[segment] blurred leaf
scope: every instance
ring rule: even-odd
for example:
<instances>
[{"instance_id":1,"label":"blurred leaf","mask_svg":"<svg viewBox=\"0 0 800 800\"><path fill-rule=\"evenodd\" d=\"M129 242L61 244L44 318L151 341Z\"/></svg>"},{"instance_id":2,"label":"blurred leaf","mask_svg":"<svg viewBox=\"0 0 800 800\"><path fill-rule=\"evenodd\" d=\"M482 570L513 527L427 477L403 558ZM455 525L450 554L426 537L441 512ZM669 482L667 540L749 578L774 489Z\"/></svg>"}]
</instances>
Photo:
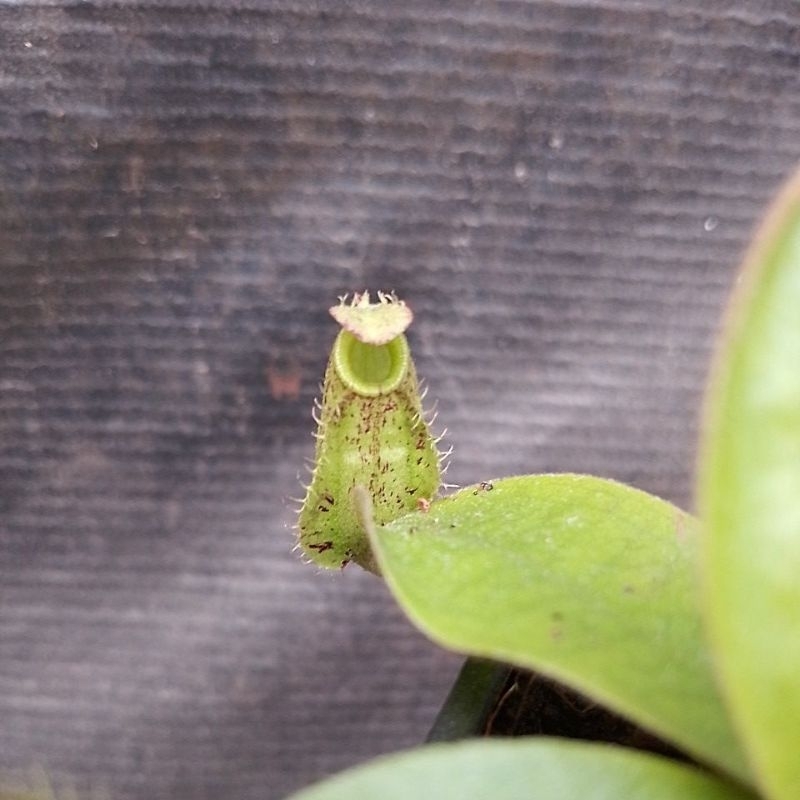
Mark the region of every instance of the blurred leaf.
<instances>
[{"instance_id":1,"label":"blurred leaf","mask_svg":"<svg viewBox=\"0 0 800 800\"><path fill-rule=\"evenodd\" d=\"M90 795L79 795L73 787L60 785L56 790L46 770L40 767L35 767L23 773L0 774L0 800L80 800L80 797L90 797L105 800L109 800L109 796L104 792L94 792Z\"/></svg>"},{"instance_id":2,"label":"blurred leaf","mask_svg":"<svg viewBox=\"0 0 800 800\"><path fill-rule=\"evenodd\" d=\"M711 674L708 648L702 636L693 577L697 541L695 520L670 504L621 484L588 476L543 475L509 478L470 488L432 504L429 512L407 515L373 532L374 546L384 577L404 610L422 630L446 647L527 667L556 678L673 742L691 754L746 780L745 762L730 727Z\"/></svg>"},{"instance_id":3,"label":"blurred leaf","mask_svg":"<svg viewBox=\"0 0 800 800\"><path fill-rule=\"evenodd\" d=\"M800 794L800 505L800 175L781 195L749 253L732 308L727 333L708 396L707 434L700 478L700 499L708 529L705 559L709 629L718 653L720 671L735 720L748 747L754 767L772 798L797 798Z\"/></svg>"},{"instance_id":4,"label":"blurred leaf","mask_svg":"<svg viewBox=\"0 0 800 800\"><path fill-rule=\"evenodd\" d=\"M536 737L500 740L474 740L452 744L438 744L383 758L342 774L292 796L291 800L455 800L644 800L744 800L753 797L741 789L686 766L657 757L610 746Z\"/></svg>"}]
</instances>

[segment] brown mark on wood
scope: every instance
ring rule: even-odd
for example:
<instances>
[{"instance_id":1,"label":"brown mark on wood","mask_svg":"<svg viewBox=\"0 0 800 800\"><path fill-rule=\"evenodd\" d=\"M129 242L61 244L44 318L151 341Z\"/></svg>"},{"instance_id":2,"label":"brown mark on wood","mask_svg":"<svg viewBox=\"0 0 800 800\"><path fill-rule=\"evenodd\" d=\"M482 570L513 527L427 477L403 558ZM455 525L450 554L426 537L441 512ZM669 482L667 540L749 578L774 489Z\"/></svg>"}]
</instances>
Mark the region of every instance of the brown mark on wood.
<instances>
[{"instance_id":1,"label":"brown mark on wood","mask_svg":"<svg viewBox=\"0 0 800 800\"><path fill-rule=\"evenodd\" d=\"M295 366L270 364L265 370L266 383L270 396L273 400L297 400L300 395L302 374L300 369Z\"/></svg>"}]
</instances>

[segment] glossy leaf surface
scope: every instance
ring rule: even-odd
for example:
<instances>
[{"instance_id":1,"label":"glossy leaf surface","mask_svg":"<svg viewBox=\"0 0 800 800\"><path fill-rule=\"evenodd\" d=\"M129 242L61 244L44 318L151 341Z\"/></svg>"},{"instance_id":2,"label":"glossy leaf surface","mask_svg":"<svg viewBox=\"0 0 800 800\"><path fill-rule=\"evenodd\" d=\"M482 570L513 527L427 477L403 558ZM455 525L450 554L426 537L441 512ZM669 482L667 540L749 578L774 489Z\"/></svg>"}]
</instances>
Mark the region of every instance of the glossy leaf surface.
<instances>
[{"instance_id":1,"label":"glossy leaf surface","mask_svg":"<svg viewBox=\"0 0 800 800\"><path fill-rule=\"evenodd\" d=\"M708 397L705 451L700 474L700 500L708 531L704 548L709 630L718 652L719 666L734 718L750 751L753 763L770 797L787 799L800 797L800 521L800 175L782 194L749 253L730 314L726 334Z\"/></svg>"},{"instance_id":2,"label":"glossy leaf surface","mask_svg":"<svg viewBox=\"0 0 800 800\"><path fill-rule=\"evenodd\" d=\"M739 789L694 769L667 760L625 749L537 737L512 740L476 740L454 744L430 745L414 751L386 757L340 775L292 796L291 800L465 800L640 800L744 800L752 797Z\"/></svg>"},{"instance_id":3,"label":"glossy leaf surface","mask_svg":"<svg viewBox=\"0 0 800 800\"><path fill-rule=\"evenodd\" d=\"M564 682L667 739L697 757L746 780L748 774L712 677L709 651L702 634L695 587L696 525L692 518L669 503L617 483L587 476L544 475L508 478L469 488L432 504L428 512L407 515L373 532L374 547L385 579L409 617L434 640L451 649L531 668Z\"/></svg>"}]
</instances>

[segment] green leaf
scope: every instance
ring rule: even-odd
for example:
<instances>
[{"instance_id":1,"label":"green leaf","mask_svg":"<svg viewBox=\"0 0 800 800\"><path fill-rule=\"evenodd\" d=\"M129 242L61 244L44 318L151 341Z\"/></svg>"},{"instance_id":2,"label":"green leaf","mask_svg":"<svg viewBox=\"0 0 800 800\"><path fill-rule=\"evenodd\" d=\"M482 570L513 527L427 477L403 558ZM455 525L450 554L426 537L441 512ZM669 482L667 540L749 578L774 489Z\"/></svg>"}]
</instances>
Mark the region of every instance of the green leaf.
<instances>
[{"instance_id":1,"label":"green leaf","mask_svg":"<svg viewBox=\"0 0 800 800\"><path fill-rule=\"evenodd\" d=\"M693 577L697 541L695 520L669 503L617 483L587 476L544 475L509 478L470 488L433 503L427 513L410 514L372 532L373 544L384 578L407 614L426 634L446 647L527 667L562 681L675 743L693 755L746 780L746 767L712 678L709 651L702 635Z\"/></svg>"},{"instance_id":2,"label":"green leaf","mask_svg":"<svg viewBox=\"0 0 800 800\"><path fill-rule=\"evenodd\" d=\"M78 794L73 790L60 788L57 792L44 770L37 768L30 770L26 775L0 775L0 800L78 800Z\"/></svg>"},{"instance_id":3,"label":"green leaf","mask_svg":"<svg viewBox=\"0 0 800 800\"><path fill-rule=\"evenodd\" d=\"M536 737L510 740L474 740L453 744L438 744L383 758L349 771L292 796L290 800L460 800L619 800L742 800L753 797L740 789L692 768L657 757L617 747Z\"/></svg>"},{"instance_id":4,"label":"green leaf","mask_svg":"<svg viewBox=\"0 0 800 800\"><path fill-rule=\"evenodd\" d=\"M700 477L700 500L708 530L704 552L709 629L717 650L720 671L734 717L760 779L772 798L796 798L800 789L800 509L800 175L785 190L764 225L745 264L708 397L707 433Z\"/></svg>"}]
</instances>

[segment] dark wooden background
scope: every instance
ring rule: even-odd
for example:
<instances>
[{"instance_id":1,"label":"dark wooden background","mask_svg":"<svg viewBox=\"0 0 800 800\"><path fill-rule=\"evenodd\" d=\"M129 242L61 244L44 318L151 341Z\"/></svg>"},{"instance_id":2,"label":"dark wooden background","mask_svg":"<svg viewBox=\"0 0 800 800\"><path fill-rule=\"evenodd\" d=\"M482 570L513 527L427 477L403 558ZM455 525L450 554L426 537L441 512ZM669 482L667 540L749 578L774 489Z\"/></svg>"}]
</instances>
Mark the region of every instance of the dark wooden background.
<instances>
[{"instance_id":1,"label":"dark wooden background","mask_svg":"<svg viewBox=\"0 0 800 800\"><path fill-rule=\"evenodd\" d=\"M321 575L292 555L292 504L311 444L310 409L335 329L325 310L339 293L362 288L396 289L416 310L411 344L455 449L450 479L458 484L521 471L594 471L690 505L696 419L711 338L745 242L764 204L800 156L800 8L795 0L530 0L352 0L151 0L6 2L0 12L0 771L43 765L68 786L106 791L115 800L273 800L325 773L422 740L459 662L412 631L377 580L352 569Z\"/></svg>"}]
</instances>

